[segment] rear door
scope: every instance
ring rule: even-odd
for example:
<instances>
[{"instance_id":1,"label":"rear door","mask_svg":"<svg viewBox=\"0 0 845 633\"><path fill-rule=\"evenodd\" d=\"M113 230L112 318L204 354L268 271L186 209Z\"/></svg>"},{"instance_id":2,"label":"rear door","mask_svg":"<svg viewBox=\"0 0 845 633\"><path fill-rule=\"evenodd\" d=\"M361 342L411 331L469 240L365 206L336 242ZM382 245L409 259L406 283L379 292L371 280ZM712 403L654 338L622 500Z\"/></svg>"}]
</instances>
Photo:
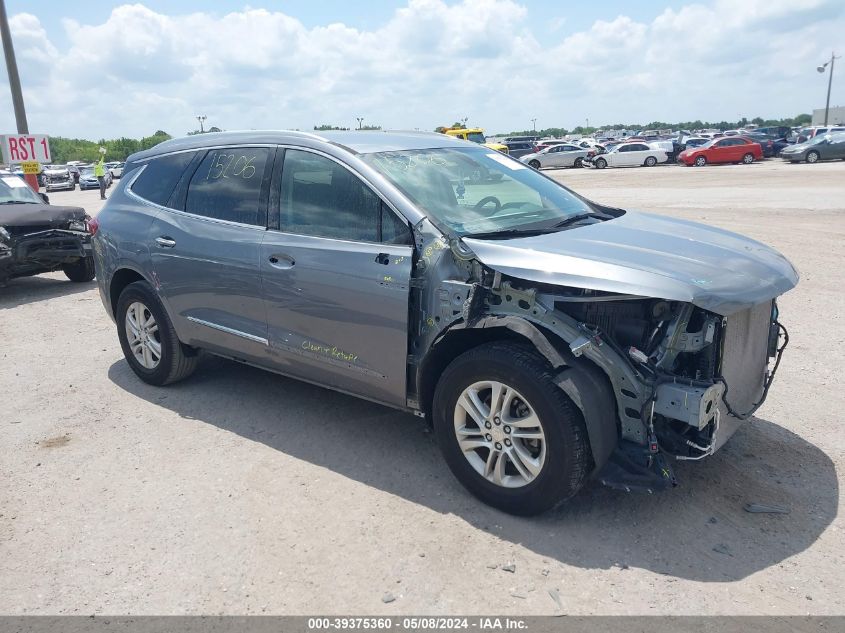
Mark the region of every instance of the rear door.
<instances>
[{"instance_id":1,"label":"rear door","mask_svg":"<svg viewBox=\"0 0 845 633\"><path fill-rule=\"evenodd\" d=\"M259 361L266 359L267 333L266 317L259 270L260 245L266 232L267 197L276 147L245 146L213 149L199 153L171 199L171 208L163 209L154 222L150 236L153 269L181 340L217 351Z\"/></svg>"},{"instance_id":2,"label":"rear door","mask_svg":"<svg viewBox=\"0 0 845 633\"><path fill-rule=\"evenodd\" d=\"M408 341L409 286L413 251L409 224L391 209L374 190L347 166L328 156L305 149L285 149L282 170L275 174L271 186L271 227L261 247L260 264L272 353L277 364L287 373L390 404L405 406Z\"/></svg>"}]
</instances>

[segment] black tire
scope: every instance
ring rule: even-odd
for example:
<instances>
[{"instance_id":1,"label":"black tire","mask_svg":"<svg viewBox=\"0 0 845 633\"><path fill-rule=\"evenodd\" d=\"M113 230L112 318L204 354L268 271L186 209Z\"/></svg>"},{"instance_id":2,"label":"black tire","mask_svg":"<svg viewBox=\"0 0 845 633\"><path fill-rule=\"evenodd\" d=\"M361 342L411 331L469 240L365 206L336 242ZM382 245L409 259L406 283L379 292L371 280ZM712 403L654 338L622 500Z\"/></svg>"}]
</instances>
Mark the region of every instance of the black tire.
<instances>
[{"instance_id":1,"label":"black tire","mask_svg":"<svg viewBox=\"0 0 845 633\"><path fill-rule=\"evenodd\" d=\"M583 159L579 157L575 159L574 163L574 167L577 168L582 168L583 166Z\"/></svg>"},{"instance_id":2,"label":"black tire","mask_svg":"<svg viewBox=\"0 0 845 633\"><path fill-rule=\"evenodd\" d=\"M596 168L601 169L603 169L607 167L607 163L605 159L599 158L593 161L593 162Z\"/></svg>"},{"instance_id":3,"label":"black tire","mask_svg":"<svg viewBox=\"0 0 845 633\"><path fill-rule=\"evenodd\" d=\"M654 156L650 156L645 159L644 165L647 167L652 167L656 165L657 164L657 160Z\"/></svg>"},{"instance_id":4,"label":"black tire","mask_svg":"<svg viewBox=\"0 0 845 633\"><path fill-rule=\"evenodd\" d=\"M812 164L813 164L819 161L820 155L817 151L811 151L807 153L806 158L806 162Z\"/></svg>"},{"instance_id":5,"label":"black tire","mask_svg":"<svg viewBox=\"0 0 845 633\"><path fill-rule=\"evenodd\" d=\"M538 160L534 159L529 161L529 166L530 166L535 169L540 169L541 165L541 164Z\"/></svg>"},{"instance_id":6,"label":"black tire","mask_svg":"<svg viewBox=\"0 0 845 633\"><path fill-rule=\"evenodd\" d=\"M170 319L157 295L146 281L137 281L127 286L121 293L117 303L116 316L118 335L125 358L132 369L141 380L150 384L160 386L179 381L189 376L195 370L197 363L196 352L180 342ZM154 317L158 328L158 337L161 344L161 357L155 369L149 369L140 364L131 351L126 332L125 320L128 307L135 302L141 302Z\"/></svg>"},{"instance_id":7,"label":"black tire","mask_svg":"<svg viewBox=\"0 0 845 633\"><path fill-rule=\"evenodd\" d=\"M445 460L453 474L469 491L485 503L508 513L527 516L543 512L574 496L587 480L592 464L586 430L580 411L554 382L554 370L532 346L510 342L494 342L474 348L455 359L442 374L435 391L433 406L434 429ZM476 471L460 448L455 431L454 414L458 399L465 389L474 383L482 380L498 380L515 389L528 401L540 420L546 443L546 457L542 468L533 480L517 488L509 488L495 484Z\"/></svg>"},{"instance_id":8,"label":"black tire","mask_svg":"<svg viewBox=\"0 0 845 633\"><path fill-rule=\"evenodd\" d=\"M753 154L749 153L747 153L743 156L742 160L742 164L751 164L754 162L754 158Z\"/></svg>"},{"instance_id":9,"label":"black tire","mask_svg":"<svg viewBox=\"0 0 845 633\"><path fill-rule=\"evenodd\" d=\"M66 264L62 266L62 270L70 281L79 283L92 281L95 277L95 270L93 256L87 256L79 259L71 264Z\"/></svg>"}]
</instances>

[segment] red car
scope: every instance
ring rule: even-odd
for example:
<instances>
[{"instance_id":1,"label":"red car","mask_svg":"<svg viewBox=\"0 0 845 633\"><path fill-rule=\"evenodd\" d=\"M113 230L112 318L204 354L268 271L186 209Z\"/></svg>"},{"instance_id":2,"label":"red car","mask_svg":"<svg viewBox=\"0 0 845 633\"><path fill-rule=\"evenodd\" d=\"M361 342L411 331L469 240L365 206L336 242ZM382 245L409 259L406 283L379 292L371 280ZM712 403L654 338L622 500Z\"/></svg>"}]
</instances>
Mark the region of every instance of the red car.
<instances>
[{"instance_id":1,"label":"red car","mask_svg":"<svg viewBox=\"0 0 845 633\"><path fill-rule=\"evenodd\" d=\"M717 138L701 146L685 150L678 155L678 161L688 166L703 166L709 163L740 163L749 164L756 160L760 160L764 157L760 144L739 136Z\"/></svg>"}]
</instances>

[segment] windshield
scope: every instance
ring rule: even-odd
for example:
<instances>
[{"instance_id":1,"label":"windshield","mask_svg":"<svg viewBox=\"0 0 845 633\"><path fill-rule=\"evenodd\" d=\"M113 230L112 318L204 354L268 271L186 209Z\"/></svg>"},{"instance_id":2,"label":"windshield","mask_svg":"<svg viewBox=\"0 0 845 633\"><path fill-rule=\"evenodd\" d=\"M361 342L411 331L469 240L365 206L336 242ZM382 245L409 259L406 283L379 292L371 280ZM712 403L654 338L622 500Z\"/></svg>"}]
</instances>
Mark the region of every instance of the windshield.
<instances>
[{"instance_id":1,"label":"windshield","mask_svg":"<svg viewBox=\"0 0 845 633\"><path fill-rule=\"evenodd\" d=\"M491 150L468 148L439 148L376 153L362 156L364 160L390 180L429 216L446 225L458 235L506 231L512 229L532 229L546 225L547 229L567 218L591 213L591 207L561 186L522 163Z\"/></svg>"},{"instance_id":2,"label":"windshield","mask_svg":"<svg viewBox=\"0 0 845 633\"><path fill-rule=\"evenodd\" d=\"M26 182L17 176L7 175L2 175L0 178L0 204L9 203L35 203L39 204L43 203L40 197L28 186Z\"/></svg>"},{"instance_id":3,"label":"windshield","mask_svg":"<svg viewBox=\"0 0 845 633\"><path fill-rule=\"evenodd\" d=\"M486 138L482 133L478 132L472 132L467 134L467 140L480 144L486 143Z\"/></svg>"}]
</instances>

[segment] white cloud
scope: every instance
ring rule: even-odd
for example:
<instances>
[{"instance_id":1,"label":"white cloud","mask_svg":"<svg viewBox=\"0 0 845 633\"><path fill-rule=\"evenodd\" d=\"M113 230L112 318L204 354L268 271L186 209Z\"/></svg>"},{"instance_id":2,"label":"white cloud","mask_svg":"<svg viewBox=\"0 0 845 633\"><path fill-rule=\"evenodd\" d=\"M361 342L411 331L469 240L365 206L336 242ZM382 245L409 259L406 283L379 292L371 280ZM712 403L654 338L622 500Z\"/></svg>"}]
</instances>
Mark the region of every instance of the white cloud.
<instances>
[{"instance_id":1,"label":"white cloud","mask_svg":"<svg viewBox=\"0 0 845 633\"><path fill-rule=\"evenodd\" d=\"M567 32L566 8L551 9L541 22L552 27L536 34L528 28L528 10L513 0L411 0L380 27L365 32L336 22L310 28L291 15L264 9L246 9L219 16L203 13L164 15L139 4L119 6L100 22L63 21L68 43L60 51L35 15L17 14L10 21L26 97L31 130L93 138L148 134L160 127L178 135L193 128L196 114L207 114L208 124L226 128L309 127L321 123L354 125L356 115L389 127L430 129L464 116L494 132L527 127L534 116L540 125L578 126L588 116L592 123L692 119L735 119L741 116L788 116L817 107L825 95L815 66L825 59L845 28L845 9L840 0L747 0L741 3L726 0L667 9L649 23L622 15L579 32ZM0 129L13 129L12 108L0 107ZM832 102L845 92L841 81ZM3 84L0 103L9 98Z\"/></svg>"}]
</instances>

